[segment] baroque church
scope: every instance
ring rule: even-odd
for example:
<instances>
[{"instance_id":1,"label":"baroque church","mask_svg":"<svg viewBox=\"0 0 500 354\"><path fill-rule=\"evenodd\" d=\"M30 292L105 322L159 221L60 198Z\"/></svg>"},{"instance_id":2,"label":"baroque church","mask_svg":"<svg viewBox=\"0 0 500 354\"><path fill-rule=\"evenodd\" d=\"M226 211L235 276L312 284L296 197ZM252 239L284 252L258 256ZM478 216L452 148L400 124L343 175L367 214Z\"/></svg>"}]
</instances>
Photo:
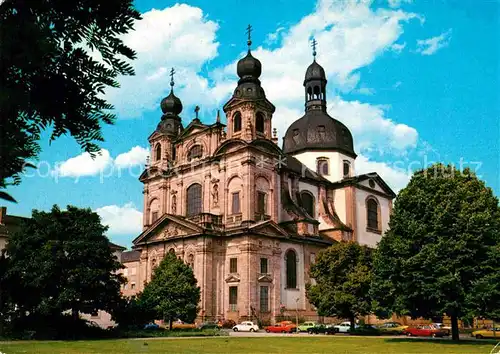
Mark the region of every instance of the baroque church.
<instances>
[{"instance_id":1,"label":"baroque church","mask_svg":"<svg viewBox=\"0 0 500 354\"><path fill-rule=\"evenodd\" d=\"M263 65L251 54L249 38L247 55L237 63L238 82L232 96L223 108L227 124L222 123L218 113L214 124L202 123L198 106L190 123L184 126L180 115L183 109L182 101L174 94L173 69L170 94L161 101L162 115L156 129L148 138L152 156L140 178L144 185L143 232L132 241L134 250L122 255L130 287L123 294L131 295L142 290L167 252L173 252L191 266L201 289L200 318L242 320L258 316L272 321L283 312L309 318L316 316L315 308L308 302L304 286L310 282L309 269L319 251L339 241L350 241L374 247L386 230L395 194L377 173L355 175L356 156L351 133L345 125L328 115L326 96L327 82L325 70L314 60L305 71L304 83L305 111L303 116L294 121L287 130L281 147L273 123L274 105L267 98L260 80Z\"/></svg>"}]
</instances>

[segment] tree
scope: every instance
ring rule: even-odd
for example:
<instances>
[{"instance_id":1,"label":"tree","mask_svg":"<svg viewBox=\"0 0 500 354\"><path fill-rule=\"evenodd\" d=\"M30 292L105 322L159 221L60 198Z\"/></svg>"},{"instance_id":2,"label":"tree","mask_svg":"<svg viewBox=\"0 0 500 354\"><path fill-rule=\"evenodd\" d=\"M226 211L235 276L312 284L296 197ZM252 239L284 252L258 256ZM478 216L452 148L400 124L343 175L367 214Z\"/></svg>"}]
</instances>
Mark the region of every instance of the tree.
<instances>
[{"instance_id":1,"label":"tree","mask_svg":"<svg viewBox=\"0 0 500 354\"><path fill-rule=\"evenodd\" d=\"M115 116L109 111L114 108L102 97L107 87L119 87L116 78L120 75L134 75L133 69L127 60L135 59L135 52L123 43L122 36L133 29L134 21L140 19L140 14L133 6L133 0L70 0L5 0L0 3L0 159L0 199L15 200L3 190L12 184L19 184L21 174L25 167L34 167L27 160L35 158L41 150L38 141L43 130L51 127L50 141L69 133L85 151L93 154L100 150L96 143L102 141L101 124L113 124Z\"/></svg>"},{"instance_id":2,"label":"tree","mask_svg":"<svg viewBox=\"0 0 500 354\"><path fill-rule=\"evenodd\" d=\"M174 252L169 252L154 271L151 281L146 285L144 290L139 299L145 304L146 308L153 308L157 319L162 319L169 322L170 329L172 329L173 320L180 319L186 322L193 322L197 316L198 310L197 306L200 300L200 289L197 285L196 279L191 268L181 260L177 258Z\"/></svg>"},{"instance_id":3,"label":"tree","mask_svg":"<svg viewBox=\"0 0 500 354\"><path fill-rule=\"evenodd\" d=\"M108 239L104 234L108 227L101 224L99 215L91 210L68 206L66 211L62 211L55 205L50 212L33 211L32 218L27 220L20 230L11 236L6 248L9 261L7 277L14 285L11 296L21 313L27 312L37 316L57 316L70 309L75 319L82 313L90 314L100 310L109 310L117 304L120 298L120 287L124 280L117 272L122 267L110 249Z\"/></svg>"},{"instance_id":4,"label":"tree","mask_svg":"<svg viewBox=\"0 0 500 354\"><path fill-rule=\"evenodd\" d=\"M500 240L500 214L498 200L489 189L468 169L460 171L449 165L436 164L424 170L416 171L407 187L400 192L395 202L389 225L389 229L379 244L374 259L374 275L372 293L378 309L409 315L413 318L448 315L451 319L452 327L452 338L458 341L458 318L470 313L486 315L486 308L498 306L498 301L485 301L479 306L475 302L473 292L486 290L485 285L500 273L497 250ZM498 293L499 281L488 290L488 295Z\"/></svg>"},{"instance_id":5,"label":"tree","mask_svg":"<svg viewBox=\"0 0 500 354\"><path fill-rule=\"evenodd\" d=\"M113 320L122 328L140 327L153 320L154 320L155 316L153 309L146 307L145 303L141 299L140 293L138 296L127 297L123 297L116 307L112 311L111 315Z\"/></svg>"},{"instance_id":6,"label":"tree","mask_svg":"<svg viewBox=\"0 0 500 354\"><path fill-rule=\"evenodd\" d=\"M306 293L309 300L318 310L319 314L323 316L333 316L350 319L351 331L355 330L355 317L370 314L371 302L369 294L371 279L372 249L352 242L340 242L319 253L315 264L311 266L310 275L316 281L315 285L307 284Z\"/></svg>"}]
</instances>

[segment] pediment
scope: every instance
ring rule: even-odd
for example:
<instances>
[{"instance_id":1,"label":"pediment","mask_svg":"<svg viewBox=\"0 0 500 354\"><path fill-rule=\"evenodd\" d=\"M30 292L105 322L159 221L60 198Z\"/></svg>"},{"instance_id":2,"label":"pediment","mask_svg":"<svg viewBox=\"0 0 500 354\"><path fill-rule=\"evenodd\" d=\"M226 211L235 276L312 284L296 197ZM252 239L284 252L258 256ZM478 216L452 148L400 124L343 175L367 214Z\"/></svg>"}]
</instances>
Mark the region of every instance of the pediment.
<instances>
[{"instance_id":1,"label":"pediment","mask_svg":"<svg viewBox=\"0 0 500 354\"><path fill-rule=\"evenodd\" d=\"M271 283L273 281L272 277L268 274L260 274L258 280L260 282L266 282Z\"/></svg>"},{"instance_id":2,"label":"pediment","mask_svg":"<svg viewBox=\"0 0 500 354\"><path fill-rule=\"evenodd\" d=\"M159 139L165 135L158 132L159 131L155 131L149 136L148 140L151 142L156 140Z\"/></svg>"},{"instance_id":3,"label":"pediment","mask_svg":"<svg viewBox=\"0 0 500 354\"><path fill-rule=\"evenodd\" d=\"M200 123L195 123L193 122L187 126L183 131L179 137L179 139L199 133L200 133L206 130L208 126L205 125Z\"/></svg>"},{"instance_id":4,"label":"pediment","mask_svg":"<svg viewBox=\"0 0 500 354\"><path fill-rule=\"evenodd\" d=\"M368 173L370 174L365 174L358 177L357 185L367 190L371 190L376 192L385 194L390 196L395 197L395 193L392 190L382 178L376 173Z\"/></svg>"},{"instance_id":5,"label":"pediment","mask_svg":"<svg viewBox=\"0 0 500 354\"><path fill-rule=\"evenodd\" d=\"M233 283L240 282L240 278L239 277L237 274L230 274L225 278L225 282L228 283Z\"/></svg>"},{"instance_id":6,"label":"pediment","mask_svg":"<svg viewBox=\"0 0 500 354\"><path fill-rule=\"evenodd\" d=\"M259 222L249 227L249 229L253 231L252 232L264 234L271 236L286 237L288 236L288 233L281 227L269 219L268 221Z\"/></svg>"},{"instance_id":7,"label":"pediment","mask_svg":"<svg viewBox=\"0 0 500 354\"><path fill-rule=\"evenodd\" d=\"M133 241L134 245L147 242L161 241L193 234L197 234L202 232L202 228L194 223L177 216L169 214L165 214L147 229Z\"/></svg>"}]
</instances>

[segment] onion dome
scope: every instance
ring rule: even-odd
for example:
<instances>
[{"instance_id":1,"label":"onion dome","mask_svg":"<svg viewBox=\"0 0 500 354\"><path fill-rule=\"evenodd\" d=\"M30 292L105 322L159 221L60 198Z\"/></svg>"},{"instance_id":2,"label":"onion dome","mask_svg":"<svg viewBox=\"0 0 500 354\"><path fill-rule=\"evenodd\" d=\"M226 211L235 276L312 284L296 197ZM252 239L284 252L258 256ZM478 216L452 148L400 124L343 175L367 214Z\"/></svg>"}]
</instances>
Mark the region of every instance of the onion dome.
<instances>
[{"instance_id":1,"label":"onion dome","mask_svg":"<svg viewBox=\"0 0 500 354\"><path fill-rule=\"evenodd\" d=\"M237 74L241 79L246 78L251 78L258 79L262 72L262 66L260 61L252 56L252 55L249 49L246 56L238 61L237 66Z\"/></svg>"},{"instance_id":2,"label":"onion dome","mask_svg":"<svg viewBox=\"0 0 500 354\"><path fill-rule=\"evenodd\" d=\"M183 108L182 103L180 99L174 95L173 90L171 90L170 94L166 97L162 99L161 104L160 104L162 112L167 115L170 114L175 115L179 115L182 111Z\"/></svg>"},{"instance_id":3,"label":"onion dome","mask_svg":"<svg viewBox=\"0 0 500 354\"><path fill-rule=\"evenodd\" d=\"M305 83L310 80L325 80L326 82L326 76L325 71L322 66L317 63L315 59L312 64L310 64L306 71L304 83Z\"/></svg>"}]
</instances>

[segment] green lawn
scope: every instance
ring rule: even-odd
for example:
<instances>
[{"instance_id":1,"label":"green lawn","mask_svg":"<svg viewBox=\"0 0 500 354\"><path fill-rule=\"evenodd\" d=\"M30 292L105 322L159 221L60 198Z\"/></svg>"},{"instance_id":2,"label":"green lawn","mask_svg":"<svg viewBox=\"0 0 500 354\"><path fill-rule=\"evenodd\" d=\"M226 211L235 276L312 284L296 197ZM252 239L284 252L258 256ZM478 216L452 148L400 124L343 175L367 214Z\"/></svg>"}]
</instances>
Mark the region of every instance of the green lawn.
<instances>
[{"instance_id":1,"label":"green lawn","mask_svg":"<svg viewBox=\"0 0 500 354\"><path fill-rule=\"evenodd\" d=\"M367 353L374 354L381 353L385 354L390 353L468 353L489 354L494 345L490 342L475 342L469 341L456 344L448 341L400 339L393 339L358 337L347 337L333 336L331 337L272 337L238 338L223 337L213 338L175 338L147 340L126 340L78 341L73 342L63 341L0 342L0 352L7 354L22 353L45 353L49 354L66 353L104 353L109 354L120 353L310 353L334 353L338 354L351 353L356 354Z\"/></svg>"}]
</instances>

